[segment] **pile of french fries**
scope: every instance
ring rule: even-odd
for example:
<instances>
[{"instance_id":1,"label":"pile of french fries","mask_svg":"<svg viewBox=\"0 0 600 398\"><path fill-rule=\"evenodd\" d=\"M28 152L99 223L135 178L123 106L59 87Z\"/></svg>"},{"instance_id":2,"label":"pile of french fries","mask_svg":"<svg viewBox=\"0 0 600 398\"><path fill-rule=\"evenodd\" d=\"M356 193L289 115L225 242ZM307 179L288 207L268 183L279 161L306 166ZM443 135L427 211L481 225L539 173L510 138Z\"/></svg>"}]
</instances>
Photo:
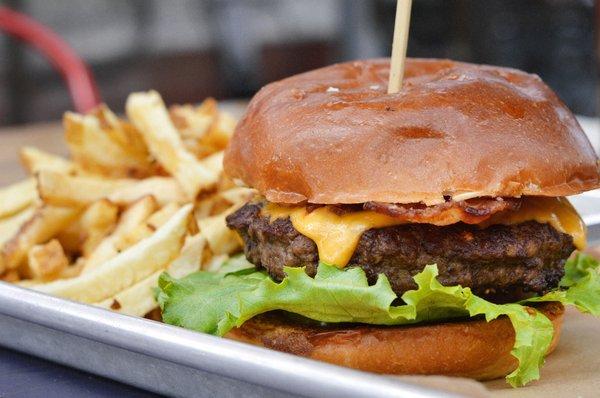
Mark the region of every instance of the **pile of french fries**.
<instances>
[{"instance_id":1,"label":"pile of french fries","mask_svg":"<svg viewBox=\"0 0 600 398\"><path fill-rule=\"evenodd\" d=\"M181 277L200 269L218 270L231 254L240 250L240 239L225 226L225 217L253 195L250 189L234 186L222 173L223 152L234 130L235 120L226 113L219 111L215 101L209 98L199 106L186 105L167 108L157 92L130 94L126 106L127 119L120 118L103 105L87 115L68 113L64 116L65 139L71 156L67 159L30 147L22 148L20 154L24 167L30 175L28 179L0 190L0 279L42 292L107 308L130 315L145 316L157 307L153 294L159 275L165 270L175 277Z\"/></svg>"}]
</instances>

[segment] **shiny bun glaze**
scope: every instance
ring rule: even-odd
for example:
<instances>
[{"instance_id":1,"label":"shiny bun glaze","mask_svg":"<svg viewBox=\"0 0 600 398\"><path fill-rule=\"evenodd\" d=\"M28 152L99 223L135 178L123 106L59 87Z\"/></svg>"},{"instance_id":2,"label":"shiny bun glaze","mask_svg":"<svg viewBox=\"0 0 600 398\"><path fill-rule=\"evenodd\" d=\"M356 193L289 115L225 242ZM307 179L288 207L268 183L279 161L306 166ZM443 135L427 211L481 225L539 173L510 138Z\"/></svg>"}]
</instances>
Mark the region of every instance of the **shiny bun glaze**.
<instances>
[{"instance_id":1,"label":"shiny bun glaze","mask_svg":"<svg viewBox=\"0 0 600 398\"><path fill-rule=\"evenodd\" d=\"M409 374L458 376L484 380L499 378L511 373L519 364L510 353L514 344L515 332L507 316L488 322L482 319L431 324L420 324L402 327L381 327L366 325L346 325L323 327L316 325L306 325L283 318L280 314L264 314L249 320L239 328L231 331L226 337L339 365L376 373L404 375ZM539 305L537 309L553 322L554 332L548 355L554 350L559 341L564 312L563 304L550 302Z\"/></svg>"},{"instance_id":2,"label":"shiny bun glaze","mask_svg":"<svg viewBox=\"0 0 600 398\"><path fill-rule=\"evenodd\" d=\"M551 90L536 76L512 69L431 59L408 59L403 89L399 94L386 94L389 66L387 58L338 64L291 77L265 86L252 100L244 117L239 123L224 160L225 171L229 176L255 188L271 202L328 204L376 202L434 204L443 202L446 195L459 200L466 197L492 196L515 197L522 195L565 196L596 188L600 185L598 160L587 138L573 115Z\"/></svg>"}]
</instances>

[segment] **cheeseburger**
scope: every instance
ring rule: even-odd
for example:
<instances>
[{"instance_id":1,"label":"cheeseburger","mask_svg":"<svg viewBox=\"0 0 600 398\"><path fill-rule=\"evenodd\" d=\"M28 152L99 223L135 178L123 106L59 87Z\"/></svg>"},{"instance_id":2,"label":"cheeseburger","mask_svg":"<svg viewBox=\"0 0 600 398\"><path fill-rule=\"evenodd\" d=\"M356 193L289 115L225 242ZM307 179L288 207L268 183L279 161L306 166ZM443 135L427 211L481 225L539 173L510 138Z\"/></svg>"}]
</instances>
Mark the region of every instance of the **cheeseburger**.
<instances>
[{"instance_id":1,"label":"cheeseburger","mask_svg":"<svg viewBox=\"0 0 600 398\"><path fill-rule=\"evenodd\" d=\"M246 269L217 275L202 271L179 281L162 275L158 297L166 322L344 366L385 374L441 374L486 380L505 376L514 387L539 378L540 366L558 342L565 304L600 316L600 281L597 262L580 252L586 244L585 224L565 197L600 187L599 161L575 117L539 77L512 69L439 60L408 59L402 91L393 95L386 92L389 70L389 60L372 60L337 64L268 84L252 99L224 157L224 171L235 183L254 188L258 196L227 217L227 224L243 241Z\"/></svg>"}]
</instances>

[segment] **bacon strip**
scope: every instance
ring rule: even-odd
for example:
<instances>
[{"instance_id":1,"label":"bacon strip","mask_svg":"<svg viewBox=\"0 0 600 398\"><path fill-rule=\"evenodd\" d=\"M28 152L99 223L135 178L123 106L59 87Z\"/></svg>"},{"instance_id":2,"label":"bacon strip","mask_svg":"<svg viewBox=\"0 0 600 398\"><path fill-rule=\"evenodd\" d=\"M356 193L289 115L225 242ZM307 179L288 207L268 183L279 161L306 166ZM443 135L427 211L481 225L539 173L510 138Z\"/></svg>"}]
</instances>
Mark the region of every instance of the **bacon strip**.
<instances>
[{"instance_id":1,"label":"bacon strip","mask_svg":"<svg viewBox=\"0 0 600 398\"><path fill-rule=\"evenodd\" d=\"M376 202L368 202L363 205L363 209L382 213L409 223L426 223L443 226L453 224L457 222L463 222L469 224L478 224L488 219L496 213L504 211L514 211L519 209L521 203L520 199L510 198L475 198L457 202L450 201L434 206L426 206L422 204L395 204Z\"/></svg>"}]
</instances>

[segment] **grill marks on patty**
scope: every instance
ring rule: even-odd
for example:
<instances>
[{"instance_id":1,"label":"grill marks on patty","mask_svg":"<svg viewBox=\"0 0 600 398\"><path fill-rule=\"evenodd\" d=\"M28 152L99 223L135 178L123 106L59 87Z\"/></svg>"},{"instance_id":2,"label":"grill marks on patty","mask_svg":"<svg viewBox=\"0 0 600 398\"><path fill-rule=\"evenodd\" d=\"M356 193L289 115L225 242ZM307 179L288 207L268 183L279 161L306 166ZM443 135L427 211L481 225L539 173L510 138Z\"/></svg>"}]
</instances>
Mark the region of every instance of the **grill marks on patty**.
<instances>
[{"instance_id":1,"label":"grill marks on patty","mask_svg":"<svg viewBox=\"0 0 600 398\"><path fill-rule=\"evenodd\" d=\"M437 226L429 224L408 224L369 230L363 234L347 267L358 266L364 270L370 283L375 283L378 274L386 274L396 294L401 295L406 291L416 288L412 277L426 265L436 263L440 272L439 281L445 285L460 285L471 288L476 294L495 302L513 302L535 294L542 294L557 286L564 273L564 262L575 249L571 237L557 231L549 225L531 222L513 225L493 225L483 229L475 225L458 223L447 226ZM238 231L244 240L246 258L257 266L265 268L274 279L280 280L284 277L283 266L306 267L306 272L312 276L316 273L318 262L318 250L313 241L296 231L289 219L272 219L261 214L262 203L249 203L227 217L227 226Z\"/></svg>"}]
</instances>

